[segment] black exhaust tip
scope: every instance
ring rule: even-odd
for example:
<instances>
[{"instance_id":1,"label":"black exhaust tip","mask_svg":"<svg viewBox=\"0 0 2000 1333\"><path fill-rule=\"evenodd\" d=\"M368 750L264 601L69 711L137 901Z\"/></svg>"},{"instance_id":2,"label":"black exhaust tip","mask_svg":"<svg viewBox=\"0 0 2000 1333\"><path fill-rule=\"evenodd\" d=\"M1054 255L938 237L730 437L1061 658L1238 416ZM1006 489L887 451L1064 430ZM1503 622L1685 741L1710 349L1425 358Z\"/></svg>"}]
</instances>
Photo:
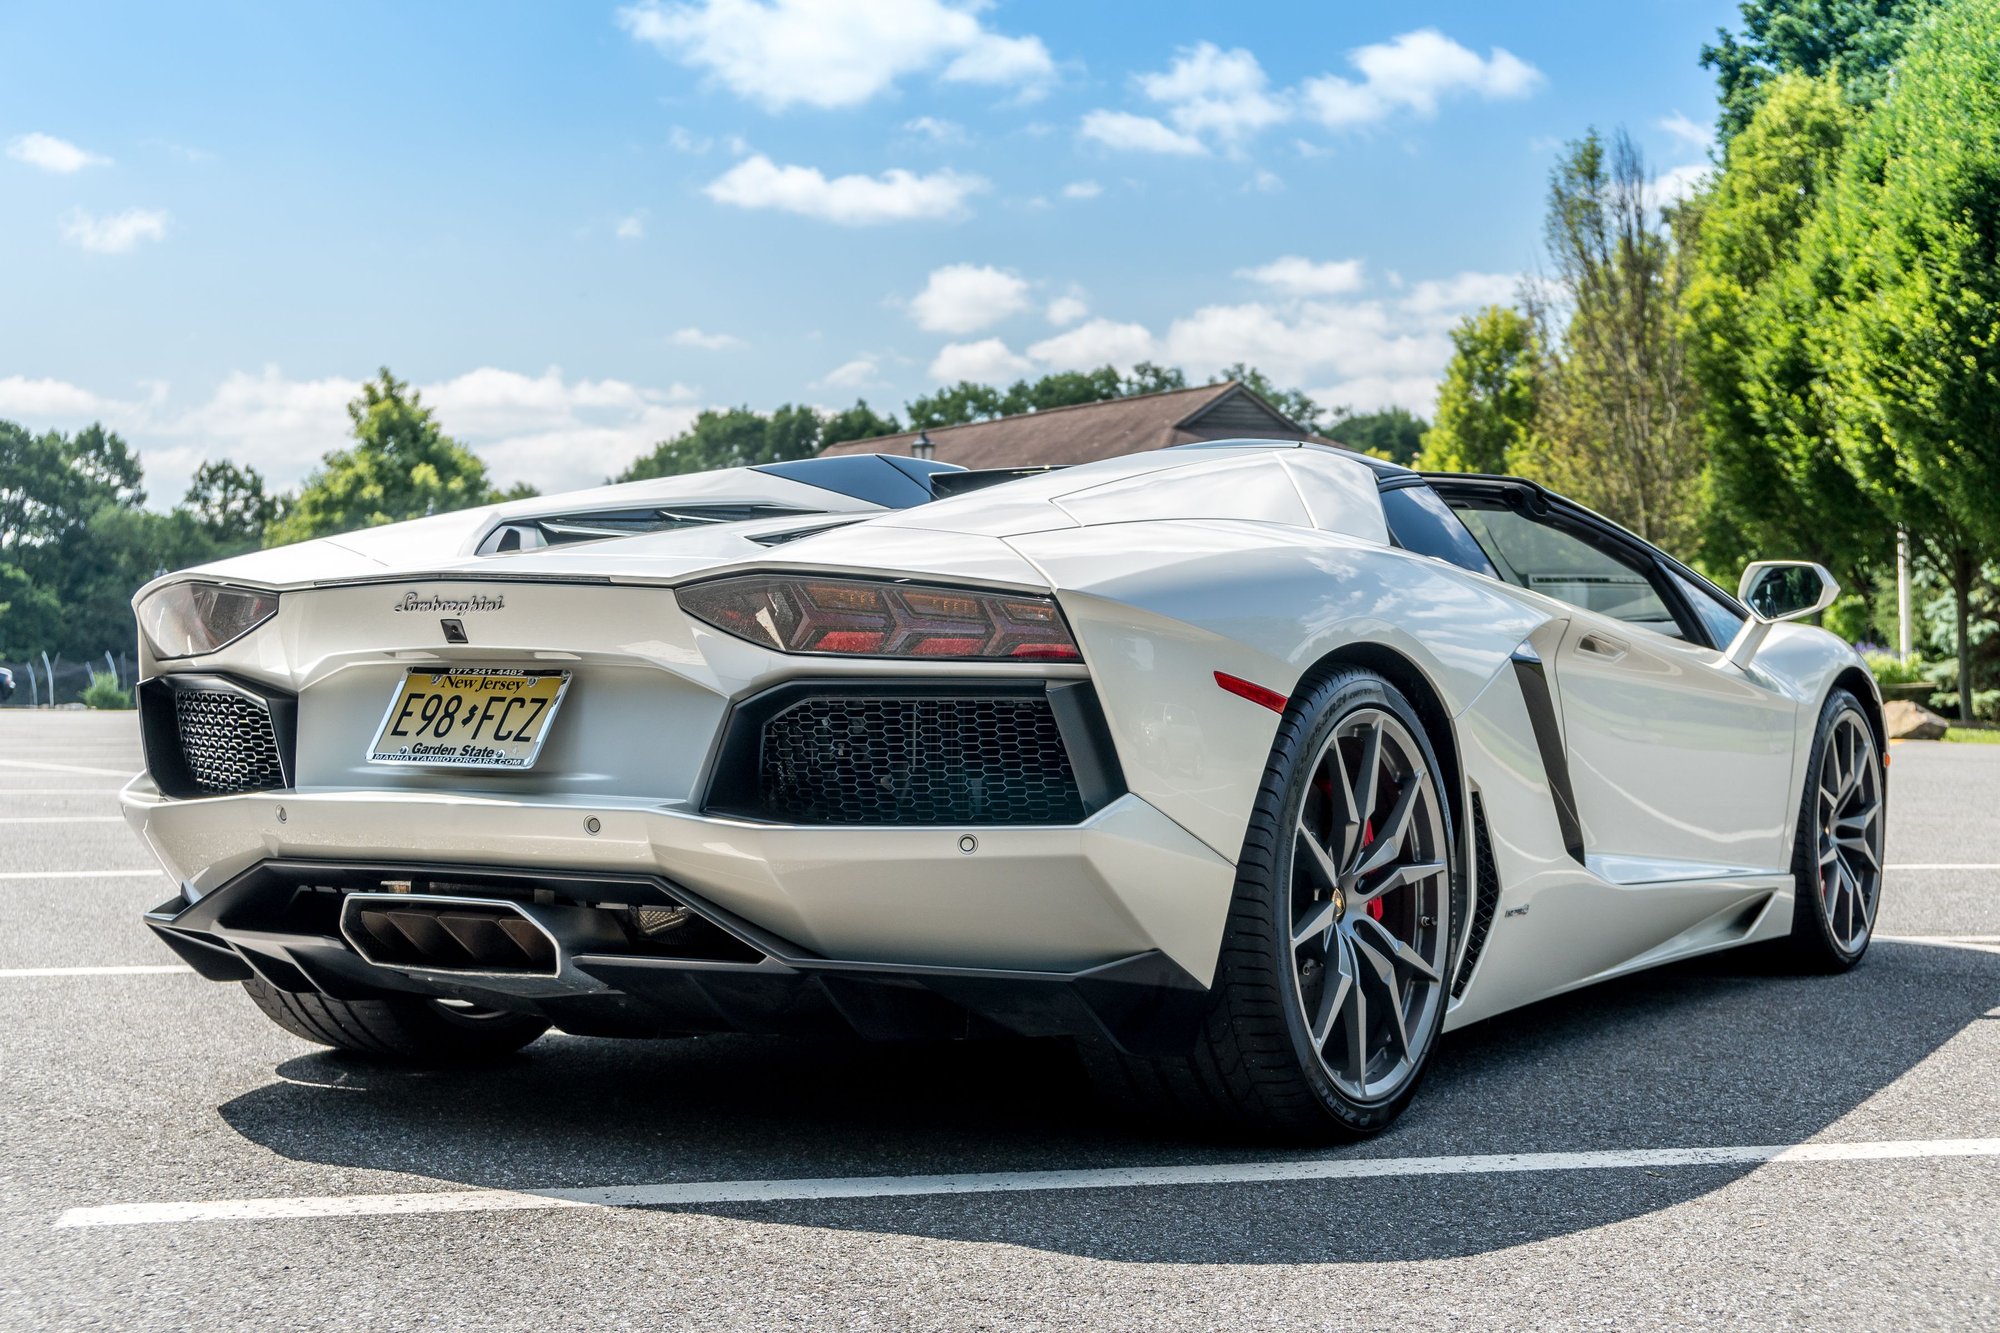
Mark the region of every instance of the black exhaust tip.
<instances>
[{"instance_id":1,"label":"black exhaust tip","mask_svg":"<svg viewBox=\"0 0 2000 1333\"><path fill-rule=\"evenodd\" d=\"M339 923L342 936L365 961L378 966L489 975L556 977L560 971L560 953L554 934L509 901L396 893L350 893L342 903Z\"/></svg>"}]
</instances>

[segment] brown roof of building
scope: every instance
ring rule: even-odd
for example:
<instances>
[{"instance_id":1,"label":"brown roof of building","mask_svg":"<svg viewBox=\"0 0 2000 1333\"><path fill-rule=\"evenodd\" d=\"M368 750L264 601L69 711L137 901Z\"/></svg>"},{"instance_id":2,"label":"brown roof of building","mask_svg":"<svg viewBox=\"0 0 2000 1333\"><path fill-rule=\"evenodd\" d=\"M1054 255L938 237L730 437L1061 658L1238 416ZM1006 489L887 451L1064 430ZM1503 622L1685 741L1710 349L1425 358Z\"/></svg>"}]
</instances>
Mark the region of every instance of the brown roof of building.
<instances>
[{"instance_id":1,"label":"brown roof of building","mask_svg":"<svg viewBox=\"0 0 2000 1333\"><path fill-rule=\"evenodd\" d=\"M829 446L825 454L892 453L910 455L920 433L929 435L935 460L976 469L1081 463L1179 444L1222 438L1316 439L1241 383L1229 382L1045 410L966 424L845 442Z\"/></svg>"}]
</instances>

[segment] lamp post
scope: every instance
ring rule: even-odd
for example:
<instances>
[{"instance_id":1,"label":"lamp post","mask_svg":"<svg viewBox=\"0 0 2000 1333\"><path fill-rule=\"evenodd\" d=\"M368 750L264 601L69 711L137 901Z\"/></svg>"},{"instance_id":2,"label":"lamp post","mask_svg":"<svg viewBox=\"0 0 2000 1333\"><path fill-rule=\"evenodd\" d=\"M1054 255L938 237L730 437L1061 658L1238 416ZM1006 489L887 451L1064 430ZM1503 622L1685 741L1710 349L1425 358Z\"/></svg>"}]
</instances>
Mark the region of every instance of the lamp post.
<instances>
[{"instance_id":1,"label":"lamp post","mask_svg":"<svg viewBox=\"0 0 2000 1333\"><path fill-rule=\"evenodd\" d=\"M1897 536L1896 561L1898 630L1898 658L1905 663L1910 661L1912 654L1912 613L1910 599L1910 573L1909 540L1907 530L1899 529Z\"/></svg>"},{"instance_id":2,"label":"lamp post","mask_svg":"<svg viewBox=\"0 0 2000 1333\"><path fill-rule=\"evenodd\" d=\"M915 458L925 461L933 460L934 453L934 445L926 431L920 430L917 438L912 445L912 453Z\"/></svg>"}]
</instances>

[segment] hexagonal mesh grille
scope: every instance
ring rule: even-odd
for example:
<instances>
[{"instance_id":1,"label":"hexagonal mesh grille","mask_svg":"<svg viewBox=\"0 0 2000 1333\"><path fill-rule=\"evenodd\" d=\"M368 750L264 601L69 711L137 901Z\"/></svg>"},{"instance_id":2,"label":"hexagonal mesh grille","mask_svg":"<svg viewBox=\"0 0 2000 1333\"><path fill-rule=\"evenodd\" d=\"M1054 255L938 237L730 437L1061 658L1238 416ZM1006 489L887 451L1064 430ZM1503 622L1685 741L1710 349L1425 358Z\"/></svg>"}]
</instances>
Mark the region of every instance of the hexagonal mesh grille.
<instances>
[{"instance_id":1,"label":"hexagonal mesh grille","mask_svg":"<svg viewBox=\"0 0 2000 1333\"><path fill-rule=\"evenodd\" d=\"M184 761L194 782L205 791L220 793L243 792L284 787L284 780L277 741L268 710L257 700L228 692L183 690L173 696Z\"/></svg>"},{"instance_id":2,"label":"hexagonal mesh grille","mask_svg":"<svg viewBox=\"0 0 2000 1333\"><path fill-rule=\"evenodd\" d=\"M811 697L773 716L764 724L759 765L760 804L766 818L798 823L950 824L1077 823L1085 816L1083 800L1047 699L1021 696L887 698L863 697Z\"/></svg>"}]
</instances>

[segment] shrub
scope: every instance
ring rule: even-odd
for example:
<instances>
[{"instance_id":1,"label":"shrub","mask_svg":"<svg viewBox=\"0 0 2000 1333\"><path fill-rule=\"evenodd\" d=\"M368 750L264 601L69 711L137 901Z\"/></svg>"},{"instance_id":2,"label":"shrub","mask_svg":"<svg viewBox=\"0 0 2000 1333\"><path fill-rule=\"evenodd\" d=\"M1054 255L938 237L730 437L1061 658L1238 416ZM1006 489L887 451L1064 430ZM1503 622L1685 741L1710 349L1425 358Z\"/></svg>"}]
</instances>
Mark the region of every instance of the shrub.
<instances>
[{"instance_id":1,"label":"shrub","mask_svg":"<svg viewBox=\"0 0 2000 1333\"><path fill-rule=\"evenodd\" d=\"M88 686L81 694L81 700L88 708L107 710L127 710L136 707L132 692L121 687L115 674L108 672L93 672Z\"/></svg>"},{"instance_id":2,"label":"shrub","mask_svg":"<svg viewBox=\"0 0 2000 1333\"><path fill-rule=\"evenodd\" d=\"M1914 656L1907 662L1889 651L1868 651L1864 650L1864 658L1879 687L1884 687L1928 683L1931 679L1927 667Z\"/></svg>"}]
</instances>

